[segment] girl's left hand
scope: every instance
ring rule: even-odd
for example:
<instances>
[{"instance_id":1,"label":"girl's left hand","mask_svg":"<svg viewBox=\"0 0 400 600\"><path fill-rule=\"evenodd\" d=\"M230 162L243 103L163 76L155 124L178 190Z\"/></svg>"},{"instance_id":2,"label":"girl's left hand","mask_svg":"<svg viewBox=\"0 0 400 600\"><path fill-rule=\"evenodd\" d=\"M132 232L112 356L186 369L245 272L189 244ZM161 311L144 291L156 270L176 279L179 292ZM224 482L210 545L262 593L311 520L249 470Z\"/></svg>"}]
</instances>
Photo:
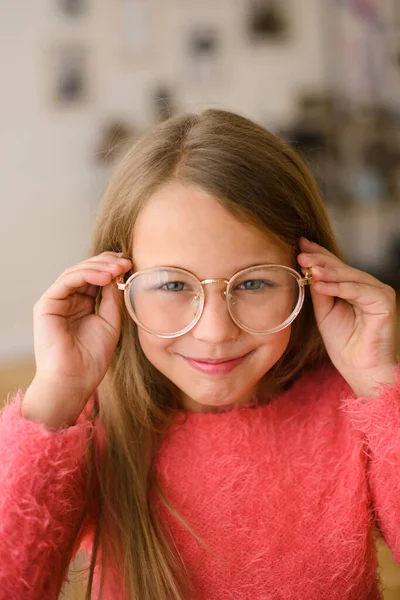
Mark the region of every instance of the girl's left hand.
<instances>
[{"instance_id":1,"label":"girl's left hand","mask_svg":"<svg viewBox=\"0 0 400 600\"><path fill-rule=\"evenodd\" d=\"M297 259L304 273L311 266L313 278L311 285L311 293L316 320L327 351L332 362L358 396L377 396L377 391L373 389L380 382L395 383L394 374L396 359L398 329L396 313L396 295L394 290L368 274L346 265L332 253L314 242L301 238L299 242L300 253Z\"/></svg>"}]
</instances>

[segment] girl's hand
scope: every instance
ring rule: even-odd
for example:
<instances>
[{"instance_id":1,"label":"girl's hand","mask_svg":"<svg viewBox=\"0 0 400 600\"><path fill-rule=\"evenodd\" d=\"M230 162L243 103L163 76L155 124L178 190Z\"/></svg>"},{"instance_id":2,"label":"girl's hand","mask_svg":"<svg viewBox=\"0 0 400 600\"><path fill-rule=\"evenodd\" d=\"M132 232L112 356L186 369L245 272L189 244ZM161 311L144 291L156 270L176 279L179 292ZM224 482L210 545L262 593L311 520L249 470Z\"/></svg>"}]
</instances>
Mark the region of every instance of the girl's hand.
<instances>
[{"instance_id":1,"label":"girl's hand","mask_svg":"<svg viewBox=\"0 0 400 600\"><path fill-rule=\"evenodd\" d=\"M42 421L51 428L57 428L64 424L73 424L104 377L109 366L120 336L121 304L114 294L113 281L131 268L132 264L130 260L120 258L118 254L113 252L105 252L66 269L34 305L34 344L36 367L36 373L34 379L26 392L22 405L22 412L24 416ZM99 288L102 288L102 297L97 314L95 312L95 303Z\"/></svg>"},{"instance_id":2,"label":"girl's hand","mask_svg":"<svg viewBox=\"0 0 400 600\"><path fill-rule=\"evenodd\" d=\"M298 261L304 272L307 268L312 268L313 279L310 287L316 320L326 348L332 362L358 396L376 396L377 392L373 388L380 382L395 383L393 371L396 365L396 356L398 329L396 313L396 295L394 290L367 273L349 267L334 255L316 243L301 238L299 244L301 252L298 256Z\"/></svg>"}]
</instances>

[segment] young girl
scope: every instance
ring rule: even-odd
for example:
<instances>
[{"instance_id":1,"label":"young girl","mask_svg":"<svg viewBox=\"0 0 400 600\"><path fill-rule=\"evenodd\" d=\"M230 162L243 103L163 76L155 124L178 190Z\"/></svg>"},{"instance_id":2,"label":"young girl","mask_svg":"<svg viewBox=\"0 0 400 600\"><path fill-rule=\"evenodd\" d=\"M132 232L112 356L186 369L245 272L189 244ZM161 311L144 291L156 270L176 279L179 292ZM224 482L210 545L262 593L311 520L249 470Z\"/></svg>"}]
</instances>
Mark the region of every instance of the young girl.
<instances>
[{"instance_id":1,"label":"young girl","mask_svg":"<svg viewBox=\"0 0 400 600\"><path fill-rule=\"evenodd\" d=\"M0 425L0 600L40 600L57 598L69 564L79 547L88 550L87 598L146 600L376 600L380 597L373 527L379 527L396 558L400 561L400 371L396 362L397 330L394 291L370 275L347 266L340 257L314 179L296 153L258 125L232 113L210 109L200 115L177 116L155 127L130 149L112 179L99 213L89 258L63 272L37 302L34 309L36 374L24 397L21 391L4 407Z\"/></svg>"}]
</instances>

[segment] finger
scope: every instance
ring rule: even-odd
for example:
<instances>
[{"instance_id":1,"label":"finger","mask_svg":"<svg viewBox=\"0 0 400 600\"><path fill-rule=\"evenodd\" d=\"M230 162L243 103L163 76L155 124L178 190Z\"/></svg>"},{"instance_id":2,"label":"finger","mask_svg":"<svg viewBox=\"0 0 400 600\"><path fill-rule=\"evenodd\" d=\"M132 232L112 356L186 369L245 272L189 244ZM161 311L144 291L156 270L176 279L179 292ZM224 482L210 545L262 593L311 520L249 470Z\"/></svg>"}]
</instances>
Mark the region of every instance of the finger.
<instances>
[{"instance_id":1,"label":"finger","mask_svg":"<svg viewBox=\"0 0 400 600\"><path fill-rule=\"evenodd\" d=\"M77 293L83 296L88 296L94 299L95 298L97 297L99 286L94 285L90 284L87 284L87 285L77 289Z\"/></svg>"},{"instance_id":2,"label":"finger","mask_svg":"<svg viewBox=\"0 0 400 600\"><path fill-rule=\"evenodd\" d=\"M72 272L77 270L83 267L96 268L101 268L107 265L128 265L132 266L132 262L128 259L114 256L110 255L105 257L101 255L81 262L71 266L64 270L60 277L66 273Z\"/></svg>"},{"instance_id":3,"label":"finger","mask_svg":"<svg viewBox=\"0 0 400 600\"><path fill-rule=\"evenodd\" d=\"M119 259L109 263L99 260L85 261L66 270L60 277L62 277L69 273L75 272L84 268L88 268L92 270L96 270L114 273L116 277L127 271L131 268L132 264L130 260L123 259ZM80 294L84 295L88 295L94 298L97 295L99 286L97 285L89 285L85 284L82 286L77 288L75 291Z\"/></svg>"},{"instance_id":4,"label":"finger","mask_svg":"<svg viewBox=\"0 0 400 600\"><path fill-rule=\"evenodd\" d=\"M87 288L88 284L97 287L102 287L108 284L119 275L123 272L123 265L114 264L110 265L106 265L102 268L94 268L93 266L89 268L81 268L66 272L54 282L43 296L45 298L55 300L64 300L74 293Z\"/></svg>"},{"instance_id":5,"label":"finger","mask_svg":"<svg viewBox=\"0 0 400 600\"><path fill-rule=\"evenodd\" d=\"M377 288L376 286L359 282L343 281L315 281L312 285L318 294L327 296L340 298L360 309L363 313L385 316L395 314L395 302L394 295L390 292L391 288L385 289L385 287Z\"/></svg>"},{"instance_id":6,"label":"finger","mask_svg":"<svg viewBox=\"0 0 400 600\"><path fill-rule=\"evenodd\" d=\"M347 282L362 283L384 289L384 284L369 274L346 265L334 267L323 267L318 264L312 266L312 272L314 281L338 282L342 281Z\"/></svg>"},{"instance_id":7,"label":"finger","mask_svg":"<svg viewBox=\"0 0 400 600\"><path fill-rule=\"evenodd\" d=\"M298 261L302 268L303 274L306 270L311 268L313 274L315 278L324 279L325 277L330 281L351 281L374 285L377 287L383 287L383 283L368 273L359 270L349 266L333 256L329 257L324 255L318 254L311 255L307 254L302 254L298 256Z\"/></svg>"},{"instance_id":8,"label":"finger","mask_svg":"<svg viewBox=\"0 0 400 600\"><path fill-rule=\"evenodd\" d=\"M322 266L333 266L337 265L348 266L333 253L315 242L310 241L305 238L300 238L298 246L301 251L298 257L298 263L305 267L309 267L315 264L319 264Z\"/></svg>"},{"instance_id":9,"label":"finger","mask_svg":"<svg viewBox=\"0 0 400 600\"><path fill-rule=\"evenodd\" d=\"M124 252L109 251L105 251L101 253L90 257L85 260L89 260L100 259L103 257L111 256L116 257L126 257L130 258L128 254Z\"/></svg>"},{"instance_id":10,"label":"finger","mask_svg":"<svg viewBox=\"0 0 400 600\"><path fill-rule=\"evenodd\" d=\"M123 252L118 252L106 251L102 253L88 258L83 262L94 261L92 262L100 261L104 261L108 262L111 257L111 260L115 259L116 260L123 258L127 258L131 261L131 257L128 254Z\"/></svg>"},{"instance_id":11,"label":"finger","mask_svg":"<svg viewBox=\"0 0 400 600\"><path fill-rule=\"evenodd\" d=\"M121 303L119 303L115 295L113 281L102 288L102 295L101 300L98 311L98 315L113 327L118 333L120 331L121 323Z\"/></svg>"},{"instance_id":12,"label":"finger","mask_svg":"<svg viewBox=\"0 0 400 600\"><path fill-rule=\"evenodd\" d=\"M381 282L368 273L358 270L348 265L347 265L336 256L315 242L311 242L305 238L300 238L299 247L304 250L299 254L297 258L300 265L305 268L316 267L316 266L324 268L331 267L341 268L346 271L341 271L345 280L357 280L369 283L375 282L379 286Z\"/></svg>"},{"instance_id":13,"label":"finger","mask_svg":"<svg viewBox=\"0 0 400 600\"><path fill-rule=\"evenodd\" d=\"M323 267L328 266L346 266L349 268L351 268L334 255L317 252L311 253L306 253L302 252L297 257L298 263L305 268L309 268L318 265Z\"/></svg>"},{"instance_id":14,"label":"finger","mask_svg":"<svg viewBox=\"0 0 400 600\"><path fill-rule=\"evenodd\" d=\"M320 326L333 309L335 304L335 298L332 296L319 293L319 290L315 286L314 279L313 275L313 281L310 286L310 289L314 312L317 324Z\"/></svg>"},{"instance_id":15,"label":"finger","mask_svg":"<svg viewBox=\"0 0 400 600\"><path fill-rule=\"evenodd\" d=\"M316 265L324 267L345 267L352 268L347 265L337 257L333 255L316 252L312 253L308 252L303 252L297 255L297 261L300 266L304 268L308 268L316 266Z\"/></svg>"}]
</instances>

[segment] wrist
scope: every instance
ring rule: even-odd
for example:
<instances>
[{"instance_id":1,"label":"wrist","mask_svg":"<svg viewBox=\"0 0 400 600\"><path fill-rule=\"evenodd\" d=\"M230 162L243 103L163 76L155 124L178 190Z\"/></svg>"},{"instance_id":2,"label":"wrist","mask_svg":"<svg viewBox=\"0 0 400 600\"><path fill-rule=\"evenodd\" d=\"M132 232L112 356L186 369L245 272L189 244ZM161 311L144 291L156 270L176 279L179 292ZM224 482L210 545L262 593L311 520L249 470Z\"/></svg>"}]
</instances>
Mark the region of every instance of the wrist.
<instances>
[{"instance_id":1,"label":"wrist","mask_svg":"<svg viewBox=\"0 0 400 600\"><path fill-rule=\"evenodd\" d=\"M84 407L85 403L84 401L77 403L77 394L72 390L67 390L55 382L48 381L35 376L24 395L21 408L21 413L23 417L31 420L40 422L50 430L57 430L63 427L74 425L81 411L77 412L77 405Z\"/></svg>"},{"instance_id":2,"label":"wrist","mask_svg":"<svg viewBox=\"0 0 400 600\"><path fill-rule=\"evenodd\" d=\"M347 380L354 393L359 397L363 397L374 398L378 397L381 392L378 388L382 384L396 385L395 370L397 366L397 363L393 363L380 368L380 369L370 372L363 373L358 377L353 376Z\"/></svg>"}]
</instances>

